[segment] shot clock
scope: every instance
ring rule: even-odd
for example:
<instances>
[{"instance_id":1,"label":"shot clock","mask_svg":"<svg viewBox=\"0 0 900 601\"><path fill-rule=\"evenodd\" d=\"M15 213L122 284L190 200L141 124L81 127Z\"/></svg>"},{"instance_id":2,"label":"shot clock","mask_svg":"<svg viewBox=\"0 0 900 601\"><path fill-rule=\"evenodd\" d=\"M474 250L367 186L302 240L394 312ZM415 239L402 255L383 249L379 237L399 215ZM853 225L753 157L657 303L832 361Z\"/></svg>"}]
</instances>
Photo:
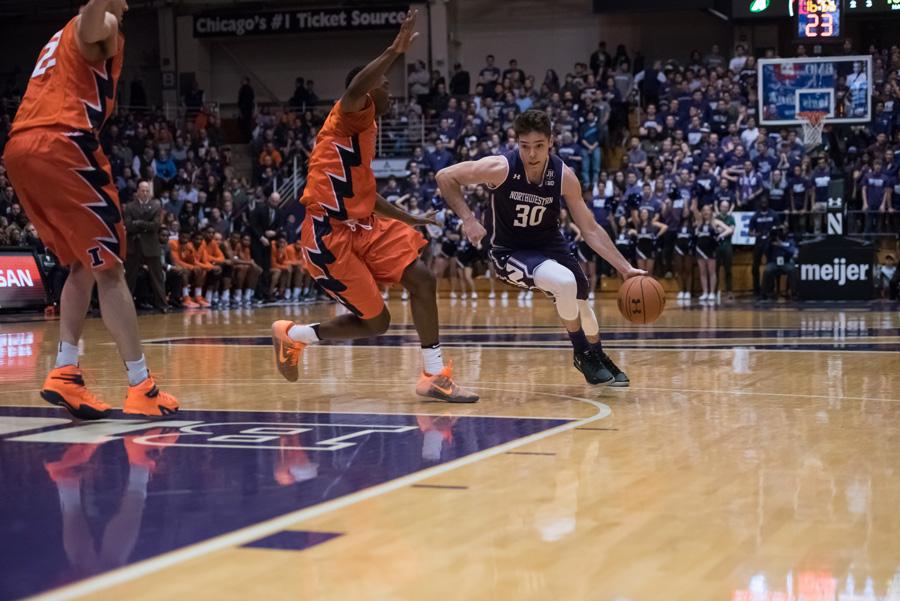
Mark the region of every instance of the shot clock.
<instances>
[{"instance_id":1,"label":"shot clock","mask_svg":"<svg viewBox=\"0 0 900 601\"><path fill-rule=\"evenodd\" d=\"M791 0L794 14L797 19L797 37L802 40L815 41L826 41L841 38L841 0Z\"/></svg>"}]
</instances>

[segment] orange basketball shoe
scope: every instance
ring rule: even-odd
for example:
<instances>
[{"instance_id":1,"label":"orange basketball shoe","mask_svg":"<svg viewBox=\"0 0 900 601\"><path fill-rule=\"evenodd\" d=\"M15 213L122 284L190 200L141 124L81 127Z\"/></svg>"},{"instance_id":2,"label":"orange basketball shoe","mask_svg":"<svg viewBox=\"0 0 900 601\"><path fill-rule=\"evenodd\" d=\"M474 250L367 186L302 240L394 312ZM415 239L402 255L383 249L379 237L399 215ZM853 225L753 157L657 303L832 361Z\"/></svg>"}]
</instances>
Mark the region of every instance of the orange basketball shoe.
<instances>
[{"instance_id":1,"label":"orange basketball shoe","mask_svg":"<svg viewBox=\"0 0 900 601\"><path fill-rule=\"evenodd\" d=\"M290 382L296 382L299 376L298 363L302 352L307 345L289 338L288 332L295 324L288 320L280 320L273 323L272 330L272 340L276 367L283 377Z\"/></svg>"},{"instance_id":2,"label":"orange basketball shoe","mask_svg":"<svg viewBox=\"0 0 900 601\"><path fill-rule=\"evenodd\" d=\"M78 366L68 365L50 371L45 380L40 394L43 399L52 404L66 408L73 416L79 419L90 420L102 419L108 417L112 409L109 405L101 401L86 389L82 371Z\"/></svg>"},{"instance_id":3,"label":"orange basketball shoe","mask_svg":"<svg viewBox=\"0 0 900 601\"><path fill-rule=\"evenodd\" d=\"M415 391L417 395L427 398L454 403L473 403L479 401L479 396L468 390L457 385L452 379L452 360L440 373L432 375L428 374L423 371L416 386Z\"/></svg>"},{"instance_id":4,"label":"orange basketball shoe","mask_svg":"<svg viewBox=\"0 0 900 601\"><path fill-rule=\"evenodd\" d=\"M211 304L202 296L196 296L194 300L194 301L199 307L203 308L207 308L211 306Z\"/></svg>"},{"instance_id":5,"label":"orange basketball shoe","mask_svg":"<svg viewBox=\"0 0 900 601\"><path fill-rule=\"evenodd\" d=\"M172 395L159 390L152 376L148 376L144 381L137 385L129 387L123 410L125 414L138 415L150 417L164 417L178 412L179 404L176 398Z\"/></svg>"}]
</instances>

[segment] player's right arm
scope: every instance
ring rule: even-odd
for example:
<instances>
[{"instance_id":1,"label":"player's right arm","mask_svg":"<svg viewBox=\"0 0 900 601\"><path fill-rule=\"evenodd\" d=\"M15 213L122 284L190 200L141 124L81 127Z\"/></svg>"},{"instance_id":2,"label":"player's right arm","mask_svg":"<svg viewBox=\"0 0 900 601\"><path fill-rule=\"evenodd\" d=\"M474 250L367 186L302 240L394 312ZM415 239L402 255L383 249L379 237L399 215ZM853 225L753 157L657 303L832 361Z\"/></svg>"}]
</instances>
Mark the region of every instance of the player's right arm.
<instances>
[{"instance_id":1,"label":"player's right arm","mask_svg":"<svg viewBox=\"0 0 900 601\"><path fill-rule=\"evenodd\" d=\"M81 11L76 26L76 30L79 49L86 60L91 61L106 59L116 54L118 47L116 40L118 33L118 20L108 9L113 5L119 5L127 8L127 0L90 0Z\"/></svg>"},{"instance_id":2,"label":"player's right arm","mask_svg":"<svg viewBox=\"0 0 900 601\"><path fill-rule=\"evenodd\" d=\"M419 34L414 31L417 14L417 10L410 10L407 15L393 43L377 58L368 64L353 78L340 100L339 106L342 113L354 113L365 109L369 92L382 85L383 80L388 71L397 58L404 54Z\"/></svg>"},{"instance_id":3,"label":"player's right arm","mask_svg":"<svg viewBox=\"0 0 900 601\"><path fill-rule=\"evenodd\" d=\"M509 167L506 158L502 156L489 156L476 161L469 161L458 163L440 170L436 175L436 180L442 196L449 208L463 220L463 232L472 244L477 246L485 235L486 231L469 208L462 193L462 186L484 184L491 188L495 188L503 184L507 177Z\"/></svg>"}]
</instances>

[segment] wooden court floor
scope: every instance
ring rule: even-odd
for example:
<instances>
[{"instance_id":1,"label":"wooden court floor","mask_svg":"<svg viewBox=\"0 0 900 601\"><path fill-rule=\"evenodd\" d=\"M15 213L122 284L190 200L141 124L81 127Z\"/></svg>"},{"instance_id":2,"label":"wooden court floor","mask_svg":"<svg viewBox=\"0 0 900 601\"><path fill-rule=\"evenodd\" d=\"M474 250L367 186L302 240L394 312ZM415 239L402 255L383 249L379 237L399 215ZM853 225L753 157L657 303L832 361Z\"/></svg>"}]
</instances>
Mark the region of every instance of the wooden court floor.
<instances>
[{"instance_id":1,"label":"wooden court floor","mask_svg":"<svg viewBox=\"0 0 900 601\"><path fill-rule=\"evenodd\" d=\"M453 359L458 380L483 394L479 404L462 406L419 402L412 393L420 362L407 304L391 300L394 323L390 334L375 340L310 348L303 356L300 383L284 383L272 367L268 333L272 319L322 320L341 309L329 304L233 311L184 313L140 318L146 354L163 387L180 396L184 411L174 422L147 423L116 414L107 422L85 426L41 402L36 392L54 356L55 322L2 323L0 369L0 539L0 599L190 600L379 600L850 601L900 599L900 318L896 308L716 307L670 305L656 325L638 327L624 322L609 299L596 303L607 350L632 379L630 389L590 388L571 365L571 351L546 298L522 303L441 301L445 356ZM124 370L98 319L86 326L82 363L94 391L117 407L125 395Z\"/></svg>"}]
</instances>

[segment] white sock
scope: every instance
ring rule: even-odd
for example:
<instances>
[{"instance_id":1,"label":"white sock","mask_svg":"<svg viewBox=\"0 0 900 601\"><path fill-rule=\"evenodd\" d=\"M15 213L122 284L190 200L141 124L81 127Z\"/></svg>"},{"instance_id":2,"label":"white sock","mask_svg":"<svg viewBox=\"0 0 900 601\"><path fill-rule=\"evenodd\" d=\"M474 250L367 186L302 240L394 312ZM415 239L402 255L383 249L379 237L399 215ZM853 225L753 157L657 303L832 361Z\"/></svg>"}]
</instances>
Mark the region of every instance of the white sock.
<instances>
[{"instance_id":1,"label":"white sock","mask_svg":"<svg viewBox=\"0 0 900 601\"><path fill-rule=\"evenodd\" d=\"M208 291L205 296L205 298L208 303L212 303L213 299L213 293L210 291Z\"/></svg>"},{"instance_id":2,"label":"white sock","mask_svg":"<svg viewBox=\"0 0 900 601\"><path fill-rule=\"evenodd\" d=\"M190 295L190 287L188 286L183 288L183 297L189 297Z\"/></svg>"},{"instance_id":3,"label":"white sock","mask_svg":"<svg viewBox=\"0 0 900 601\"><path fill-rule=\"evenodd\" d=\"M442 355L442 351L439 344L432 347L422 347L422 354L425 374L434 375L439 373L444 369L444 365Z\"/></svg>"},{"instance_id":4,"label":"white sock","mask_svg":"<svg viewBox=\"0 0 900 601\"><path fill-rule=\"evenodd\" d=\"M293 296L292 295L292 289L288 287L285 291L284 296L285 300L289 300L288 301L292 300Z\"/></svg>"},{"instance_id":5,"label":"white sock","mask_svg":"<svg viewBox=\"0 0 900 601\"><path fill-rule=\"evenodd\" d=\"M244 292L244 301L248 301L252 299L253 291L250 289L245 289Z\"/></svg>"},{"instance_id":6,"label":"white sock","mask_svg":"<svg viewBox=\"0 0 900 601\"><path fill-rule=\"evenodd\" d=\"M130 386L135 386L146 380L149 375L149 371L146 364L145 356L143 354L140 359L135 361L125 361L129 383Z\"/></svg>"},{"instance_id":7,"label":"white sock","mask_svg":"<svg viewBox=\"0 0 900 601\"><path fill-rule=\"evenodd\" d=\"M58 368L69 365L78 366L78 347L75 345L61 341L58 346L58 352L55 364L55 368Z\"/></svg>"},{"instance_id":8,"label":"white sock","mask_svg":"<svg viewBox=\"0 0 900 601\"><path fill-rule=\"evenodd\" d=\"M195 298L199 298L202 297L202 289L198 287L196 289L195 287L195 292L194 294Z\"/></svg>"},{"instance_id":9,"label":"white sock","mask_svg":"<svg viewBox=\"0 0 900 601\"><path fill-rule=\"evenodd\" d=\"M301 297L301 288L297 287L296 286L293 290L293 298L298 301Z\"/></svg>"},{"instance_id":10,"label":"white sock","mask_svg":"<svg viewBox=\"0 0 900 601\"><path fill-rule=\"evenodd\" d=\"M293 325L288 331L288 335L291 339L308 345L317 343L321 340L318 335L315 326L319 325L317 322L316 324L302 325Z\"/></svg>"},{"instance_id":11,"label":"white sock","mask_svg":"<svg viewBox=\"0 0 900 601\"><path fill-rule=\"evenodd\" d=\"M220 296L218 292L214 292L216 293L213 293L212 298L213 302L218 302L220 298Z\"/></svg>"},{"instance_id":12,"label":"white sock","mask_svg":"<svg viewBox=\"0 0 900 601\"><path fill-rule=\"evenodd\" d=\"M227 303L226 304L230 302L230 290L225 290L222 294L222 299L223 303Z\"/></svg>"}]
</instances>

